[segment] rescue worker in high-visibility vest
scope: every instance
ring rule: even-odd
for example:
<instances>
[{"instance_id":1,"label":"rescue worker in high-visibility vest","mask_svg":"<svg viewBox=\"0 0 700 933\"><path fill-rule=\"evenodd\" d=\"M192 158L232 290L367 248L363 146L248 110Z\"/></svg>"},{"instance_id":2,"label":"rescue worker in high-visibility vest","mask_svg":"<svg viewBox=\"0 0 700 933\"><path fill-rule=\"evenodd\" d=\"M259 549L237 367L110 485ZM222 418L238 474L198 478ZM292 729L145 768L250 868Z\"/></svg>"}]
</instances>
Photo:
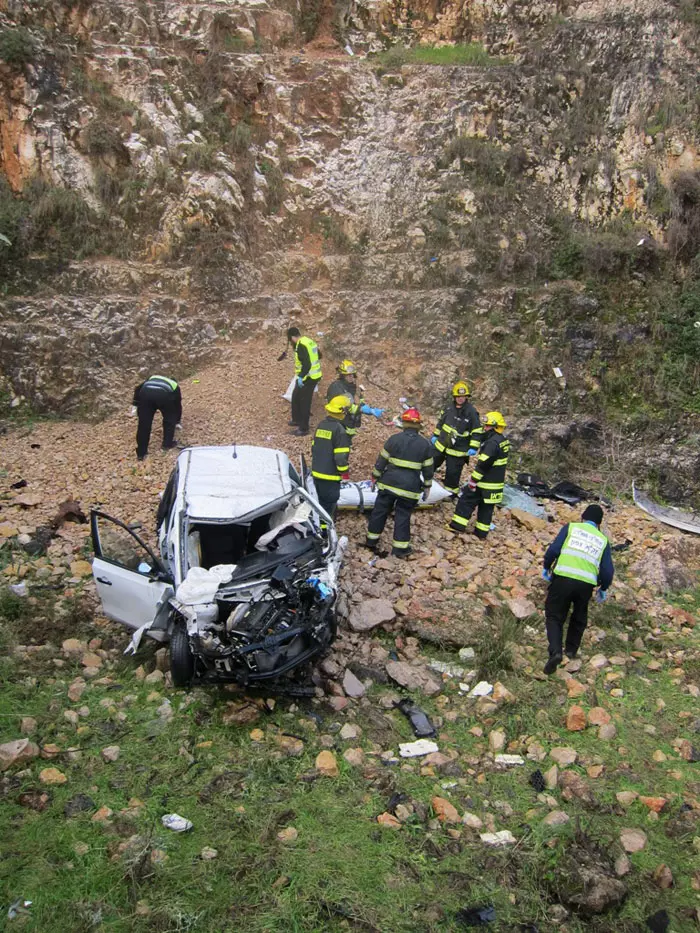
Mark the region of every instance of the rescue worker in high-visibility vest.
<instances>
[{"instance_id":1,"label":"rescue worker in high-visibility vest","mask_svg":"<svg viewBox=\"0 0 700 933\"><path fill-rule=\"evenodd\" d=\"M379 419L384 413L384 409L374 408L367 405L362 397L356 399L358 389L357 382L357 368L353 361L346 359L337 366L338 378L331 383L327 390L326 396L328 401L339 395L345 395L352 401L344 422L344 426L351 442L361 425L362 414L372 415Z\"/></svg>"},{"instance_id":2,"label":"rescue worker in high-visibility vest","mask_svg":"<svg viewBox=\"0 0 700 933\"><path fill-rule=\"evenodd\" d=\"M572 522L563 526L545 553L542 577L550 583L545 603L545 621L550 655L544 667L544 673L549 675L555 672L562 660L564 651L569 659L576 658L587 623L588 606L595 587L600 587L596 600L603 602L615 576L610 544L606 536L600 529L604 513L599 505L593 504L586 507L579 522ZM564 642L564 628L570 608L571 614Z\"/></svg>"},{"instance_id":3,"label":"rescue worker in high-visibility vest","mask_svg":"<svg viewBox=\"0 0 700 933\"><path fill-rule=\"evenodd\" d=\"M174 437L175 431L182 417L182 403L180 387L175 380L161 375L153 375L135 388L132 403L136 410L138 421L136 442L137 448L137 460L142 461L147 455L153 421L156 411L161 411L163 426L162 448L167 449L177 447Z\"/></svg>"},{"instance_id":4,"label":"rescue worker in high-visibility vest","mask_svg":"<svg viewBox=\"0 0 700 933\"><path fill-rule=\"evenodd\" d=\"M507 423L500 412L494 411L487 413L483 421L484 433L477 457L468 482L463 488L452 519L448 527L452 531L458 533L465 532L473 510L478 509L474 533L479 539L487 539L495 506L502 501L510 442L502 435Z\"/></svg>"},{"instance_id":5,"label":"rescue worker in high-visibility vest","mask_svg":"<svg viewBox=\"0 0 700 933\"><path fill-rule=\"evenodd\" d=\"M476 454L483 437L483 431L479 414L470 401L470 392L468 384L460 380L452 388L452 402L441 412L431 440L435 448L435 467L436 471L446 460L445 481L445 488L454 495L459 495L461 475L464 465L468 463L470 456Z\"/></svg>"},{"instance_id":6,"label":"rescue worker in high-visibility vest","mask_svg":"<svg viewBox=\"0 0 700 933\"><path fill-rule=\"evenodd\" d=\"M306 436L309 432L309 422L314 390L322 377L322 373L320 361L322 355L318 346L310 337L302 336L297 327L290 327L287 332L288 341L294 346L295 354L295 384L291 401L291 419L288 424L296 426L297 430L292 432L295 436Z\"/></svg>"},{"instance_id":7,"label":"rescue worker in high-visibility vest","mask_svg":"<svg viewBox=\"0 0 700 933\"><path fill-rule=\"evenodd\" d=\"M348 411L350 403L346 396L338 395L330 400L325 406L327 415L320 423L316 429L312 443L312 464L311 469L318 501L332 519L340 496L341 479L348 479L350 443L343 421ZM325 530L326 525L322 521L320 529Z\"/></svg>"},{"instance_id":8,"label":"rescue worker in high-visibility vest","mask_svg":"<svg viewBox=\"0 0 700 933\"><path fill-rule=\"evenodd\" d=\"M392 508L395 514L392 553L395 557L404 558L411 554L410 539L410 527L411 515L421 498L427 499L431 487L434 467L432 446L428 440L420 435L421 417L417 408L410 408L401 413L402 431L388 438L378 457L373 472L373 477L379 491L368 522L366 546L375 550Z\"/></svg>"}]
</instances>

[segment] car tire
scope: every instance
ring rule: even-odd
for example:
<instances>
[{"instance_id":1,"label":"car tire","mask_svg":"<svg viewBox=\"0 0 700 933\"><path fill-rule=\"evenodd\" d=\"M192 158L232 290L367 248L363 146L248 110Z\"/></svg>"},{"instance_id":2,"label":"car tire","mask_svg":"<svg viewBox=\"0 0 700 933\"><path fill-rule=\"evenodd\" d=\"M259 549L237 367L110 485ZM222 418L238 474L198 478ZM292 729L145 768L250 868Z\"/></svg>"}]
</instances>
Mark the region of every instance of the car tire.
<instances>
[{"instance_id":1,"label":"car tire","mask_svg":"<svg viewBox=\"0 0 700 933\"><path fill-rule=\"evenodd\" d=\"M174 687L185 687L190 685L194 676L195 666L195 660L191 650L185 624L181 622L175 622L170 643L170 668Z\"/></svg>"}]
</instances>

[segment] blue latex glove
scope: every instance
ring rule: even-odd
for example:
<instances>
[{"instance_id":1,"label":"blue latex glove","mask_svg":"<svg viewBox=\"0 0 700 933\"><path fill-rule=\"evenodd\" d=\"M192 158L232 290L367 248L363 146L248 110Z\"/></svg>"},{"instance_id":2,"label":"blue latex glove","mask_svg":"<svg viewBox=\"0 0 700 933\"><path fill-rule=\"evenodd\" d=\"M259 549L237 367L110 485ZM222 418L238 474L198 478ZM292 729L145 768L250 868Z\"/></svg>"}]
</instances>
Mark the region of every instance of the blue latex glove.
<instances>
[{"instance_id":1,"label":"blue latex glove","mask_svg":"<svg viewBox=\"0 0 700 933\"><path fill-rule=\"evenodd\" d=\"M303 385L303 379L301 376L297 376L296 380L296 384L300 389Z\"/></svg>"},{"instance_id":2,"label":"blue latex glove","mask_svg":"<svg viewBox=\"0 0 700 933\"><path fill-rule=\"evenodd\" d=\"M434 446L435 446L437 441L437 437L436 436L432 436L430 440L430 443Z\"/></svg>"},{"instance_id":3,"label":"blue latex glove","mask_svg":"<svg viewBox=\"0 0 700 933\"><path fill-rule=\"evenodd\" d=\"M379 408L373 408L371 413L374 417L378 418L378 419L382 417L385 412L385 409Z\"/></svg>"},{"instance_id":4,"label":"blue latex glove","mask_svg":"<svg viewBox=\"0 0 700 933\"><path fill-rule=\"evenodd\" d=\"M542 579L548 582L551 582L553 576L552 571L547 569L543 569L541 573Z\"/></svg>"},{"instance_id":5,"label":"blue latex glove","mask_svg":"<svg viewBox=\"0 0 700 933\"><path fill-rule=\"evenodd\" d=\"M602 603L606 601L608 595L606 590L599 589L596 595L596 603Z\"/></svg>"},{"instance_id":6,"label":"blue latex glove","mask_svg":"<svg viewBox=\"0 0 700 933\"><path fill-rule=\"evenodd\" d=\"M467 452L468 455L471 456L475 455L477 453L477 449L475 448L469 448L469 450Z\"/></svg>"}]
</instances>

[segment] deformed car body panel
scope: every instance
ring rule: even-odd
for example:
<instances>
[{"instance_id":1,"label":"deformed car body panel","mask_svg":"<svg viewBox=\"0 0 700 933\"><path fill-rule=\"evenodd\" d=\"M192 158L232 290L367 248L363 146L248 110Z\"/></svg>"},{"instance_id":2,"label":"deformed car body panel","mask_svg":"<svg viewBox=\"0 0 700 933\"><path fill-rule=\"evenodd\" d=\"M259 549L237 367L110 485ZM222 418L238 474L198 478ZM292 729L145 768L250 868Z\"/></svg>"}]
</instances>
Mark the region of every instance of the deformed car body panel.
<instances>
[{"instance_id":1,"label":"deformed car body panel","mask_svg":"<svg viewBox=\"0 0 700 933\"><path fill-rule=\"evenodd\" d=\"M94 575L106 614L135 630L129 650L135 651L143 633L160 640L172 637L171 668L176 683L199 681L235 681L242 684L277 679L324 651L334 639L338 572L348 539L338 540L334 525L281 450L244 446L187 448L179 457L158 508L157 523L160 560L128 526L99 512L93 512ZM320 534L321 521L328 524L327 535Z\"/></svg>"}]
</instances>

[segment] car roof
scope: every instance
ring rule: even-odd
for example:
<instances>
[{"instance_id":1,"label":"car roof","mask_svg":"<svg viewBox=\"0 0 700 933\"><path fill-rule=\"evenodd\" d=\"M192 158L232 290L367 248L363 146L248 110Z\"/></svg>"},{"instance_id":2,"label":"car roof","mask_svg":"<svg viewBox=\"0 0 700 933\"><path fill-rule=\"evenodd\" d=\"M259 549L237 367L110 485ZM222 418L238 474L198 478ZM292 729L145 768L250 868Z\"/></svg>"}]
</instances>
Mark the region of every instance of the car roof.
<instances>
[{"instance_id":1,"label":"car roof","mask_svg":"<svg viewBox=\"0 0 700 933\"><path fill-rule=\"evenodd\" d=\"M290 463L287 454L277 449L245 445L197 447L188 448L178 457L178 469L183 480L186 509L191 518L203 520L235 520L259 511L290 493L294 487L290 475Z\"/></svg>"}]
</instances>

